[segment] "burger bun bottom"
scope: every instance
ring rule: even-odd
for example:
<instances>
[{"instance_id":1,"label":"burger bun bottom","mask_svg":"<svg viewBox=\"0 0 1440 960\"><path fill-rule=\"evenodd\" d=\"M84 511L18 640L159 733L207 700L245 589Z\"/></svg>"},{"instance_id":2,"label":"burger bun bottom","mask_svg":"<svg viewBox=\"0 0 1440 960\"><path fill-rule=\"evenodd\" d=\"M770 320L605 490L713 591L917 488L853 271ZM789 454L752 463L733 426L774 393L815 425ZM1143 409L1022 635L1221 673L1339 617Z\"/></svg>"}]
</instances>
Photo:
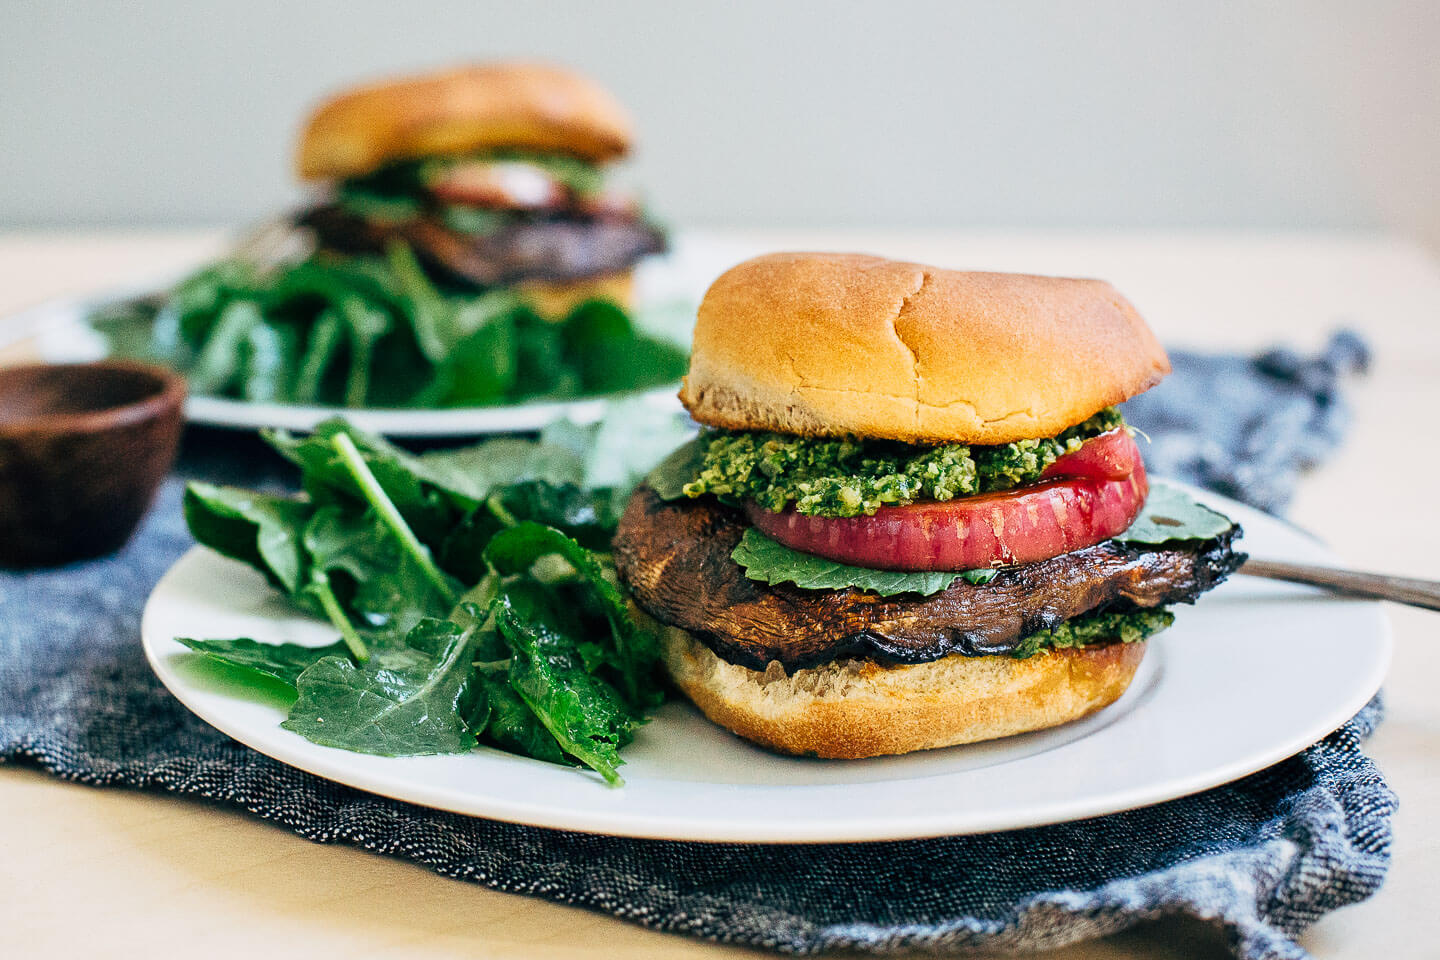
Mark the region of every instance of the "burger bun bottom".
<instances>
[{"instance_id":1,"label":"burger bun bottom","mask_svg":"<svg viewBox=\"0 0 1440 960\"><path fill-rule=\"evenodd\" d=\"M1114 702L1126 691L1145 653L1145 643L1110 643L1058 650L1025 659L1002 656L967 657L954 655L918 665L882 665L871 661L843 660L787 674L776 662L763 672L725 662L687 632L668 627L663 635L664 660L673 680L710 720L751 741L781 753L840 759L857 759L981 741L1051 727L1081 718Z\"/></svg>"},{"instance_id":2,"label":"burger bun bottom","mask_svg":"<svg viewBox=\"0 0 1440 960\"><path fill-rule=\"evenodd\" d=\"M627 311L633 310L634 292L633 270L625 270L572 281L528 281L518 284L516 288L522 300L542 318L554 322L564 321L576 307L590 300L607 300Z\"/></svg>"}]
</instances>

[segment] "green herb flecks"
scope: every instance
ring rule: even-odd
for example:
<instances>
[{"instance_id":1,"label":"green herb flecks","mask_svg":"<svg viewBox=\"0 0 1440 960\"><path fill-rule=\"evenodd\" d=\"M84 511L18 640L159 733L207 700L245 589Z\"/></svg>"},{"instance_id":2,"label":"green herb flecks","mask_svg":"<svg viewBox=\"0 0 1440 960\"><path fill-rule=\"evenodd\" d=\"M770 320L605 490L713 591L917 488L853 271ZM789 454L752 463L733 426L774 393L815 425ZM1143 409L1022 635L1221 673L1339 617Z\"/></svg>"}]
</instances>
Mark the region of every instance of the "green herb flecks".
<instances>
[{"instance_id":1,"label":"green herb flecks","mask_svg":"<svg viewBox=\"0 0 1440 960\"><path fill-rule=\"evenodd\" d=\"M693 478L683 486L683 493L691 498L709 494L735 500L750 500L776 513L791 505L800 514L845 517L874 514L881 506L908 504L921 499L940 500L1009 488L1035 480L1060 456L1078 449L1086 439L1124 425L1120 411L1109 408L1054 437L988 447L954 444L926 447L876 440L809 438L770 432L716 430L703 433L704 455Z\"/></svg>"},{"instance_id":2,"label":"green herb flecks","mask_svg":"<svg viewBox=\"0 0 1440 960\"><path fill-rule=\"evenodd\" d=\"M335 202L344 211L365 220L384 225L398 225L418 218L426 208L422 197L413 194L395 193L387 194L368 188L366 184L352 182L339 185Z\"/></svg>"},{"instance_id":3,"label":"green herb flecks","mask_svg":"<svg viewBox=\"0 0 1440 960\"><path fill-rule=\"evenodd\" d=\"M1081 647L1095 643L1116 641L1130 643L1143 641L1174 624L1174 615L1166 609L1144 609L1131 611L1082 615L1063 622L1051 630L1041 630L1026 636L1009 654L1018 659L1033 657L1051 650Z\"/></svg>"},{"instance_id":4,"label":"green herb flecks","mask_svg":"<svg viewBox=\"0 0 1440 960\"><path fill-rule=\"evenodd\" d=\"M480 164L524 164L537 168L577 196L586 197L599 193L604 187L605 171L597 165L573 156L511 150L503 150L429 157L416 160L403 160L389 164L371 173L347 179L339 185L339 200L357 213L382 219L399 220L434 202L429 190L457 168Z\"/></svg>"}]
</instances>

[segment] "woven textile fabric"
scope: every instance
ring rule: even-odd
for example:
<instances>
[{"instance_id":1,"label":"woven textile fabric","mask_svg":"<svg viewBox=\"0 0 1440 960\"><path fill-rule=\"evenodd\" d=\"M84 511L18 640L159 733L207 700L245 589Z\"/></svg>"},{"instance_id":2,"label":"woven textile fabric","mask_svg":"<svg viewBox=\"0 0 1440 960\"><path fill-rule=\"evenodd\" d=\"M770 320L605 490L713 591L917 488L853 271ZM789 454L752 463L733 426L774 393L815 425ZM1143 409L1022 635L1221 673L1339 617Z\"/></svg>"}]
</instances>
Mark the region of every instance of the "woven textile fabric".
<instances>
[{"instance_id":1,"label":"woven textile fabric","mask_svg":"<svg viewBox=\"0 0 1440 960\"><path fill-rule=\"evenodd\" d=\"M642 841L561 832L450 815L373 796L297 771L239 745L190 715L153 677L139 648L139 614L151 586L191 543L180 518L178 481L169 483L137 537L117 556L52 571L0 576L0 760L31 765L73 782L184 794L253 814L316 842L341 842L420 863L446 876L593 909L665 931L804 954L845 947L885 954L923 947L1041 949L1110 933L1161 915L1190 914L1223 927L1238 956L1301 958L1295 937L1323 913L1367 897L1378 888L1387 870L1394 798L1361 746L1381 715L1377 702L1312 748L1261 773L1192 797L1112 816L1014 832L887 843L781 846ZM1365 360L1359 341L1343 334L1315 358L1276 352L1256 359L1175 354L1176 375L1126 413L1156 439L1148 457L1154 474L1179 476L1272 509L1284 503L1299 472L1320 460L1339 441L1345 420L1339 382ZM222 441L191 455L188 470L213 476L228 472ZM249 460L244 482L264 480Z\"/></svg>"}]
</instances>

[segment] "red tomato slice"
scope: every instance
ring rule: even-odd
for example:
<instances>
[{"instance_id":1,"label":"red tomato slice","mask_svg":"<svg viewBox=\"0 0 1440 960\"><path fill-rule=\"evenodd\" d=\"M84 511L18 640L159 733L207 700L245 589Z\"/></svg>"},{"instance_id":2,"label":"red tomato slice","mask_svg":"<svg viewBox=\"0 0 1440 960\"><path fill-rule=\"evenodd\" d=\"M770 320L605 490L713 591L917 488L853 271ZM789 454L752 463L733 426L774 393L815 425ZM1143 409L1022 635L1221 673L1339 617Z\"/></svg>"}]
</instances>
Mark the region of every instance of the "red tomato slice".
<instances>
[{"instance_id":1,"label":"red tomato slice","mask_svg":"<svg viewBox=\"0 0 1440 960\"><path fill-rule=\"evenodd\" d=\"M1117 428L1085 441L1077 451L1058 457L1041 475L1042 479L1077 477L1118 480L1129 476L1142 462L1141 454L1134 440L1124 428Z\"/></svg>"},{"instance_id":2,"label":"red tomato slice","mask_svg":"<svg viewBox=\"0 0 1440 960\"><path fill-rule=\"evenodd\" d=\"M963 570L1036 562L1101 542L1127 529L1143 507L1149 486L1137 451L1132 470L1122 478L1074 477L1050 480L1012 490L955 499L881 508L872 516L833 518L801 515L789 510L776 514L754 504L747 505L747 516L759 531L794 549L850 565L904 571ZM1076 466L1107 461L1073 461Z\"/></svg>"},{"instance_id":3,"label":"red tomato slice","mask_svg":"<svg viewBox=\"0 0 1440 960\"><path fill-rule=\"evenodd\" d=\"M472 161L453 165L438 179L429 185L430 192L439 199L449 203L501 210L542 210L555 208L566 202L568 192L561 183L543 169L521 161Z\"/></svg>"}]
</instances>

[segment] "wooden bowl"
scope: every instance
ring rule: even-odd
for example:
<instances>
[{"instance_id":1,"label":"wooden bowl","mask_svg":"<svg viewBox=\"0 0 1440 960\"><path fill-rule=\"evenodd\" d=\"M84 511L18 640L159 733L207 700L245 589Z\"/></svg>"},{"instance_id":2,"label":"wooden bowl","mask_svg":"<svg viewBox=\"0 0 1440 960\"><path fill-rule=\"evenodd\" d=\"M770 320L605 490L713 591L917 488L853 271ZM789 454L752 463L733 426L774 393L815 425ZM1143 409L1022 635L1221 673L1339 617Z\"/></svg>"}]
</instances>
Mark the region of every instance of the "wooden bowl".
<instances>
[{"instance_id":1,"label":"wooden bowl","mask_svg":"<svg viewBox=\"0 0 1440 960\"><path fill-rule=\"evenodd\" d=\"M88 364L31 365L0 368L0 567L49 566L111 553L126 543L174 462L181 430L185 383L179 375L155 366L123 361L107 361Z\"/></svg>"}]
</instances>

